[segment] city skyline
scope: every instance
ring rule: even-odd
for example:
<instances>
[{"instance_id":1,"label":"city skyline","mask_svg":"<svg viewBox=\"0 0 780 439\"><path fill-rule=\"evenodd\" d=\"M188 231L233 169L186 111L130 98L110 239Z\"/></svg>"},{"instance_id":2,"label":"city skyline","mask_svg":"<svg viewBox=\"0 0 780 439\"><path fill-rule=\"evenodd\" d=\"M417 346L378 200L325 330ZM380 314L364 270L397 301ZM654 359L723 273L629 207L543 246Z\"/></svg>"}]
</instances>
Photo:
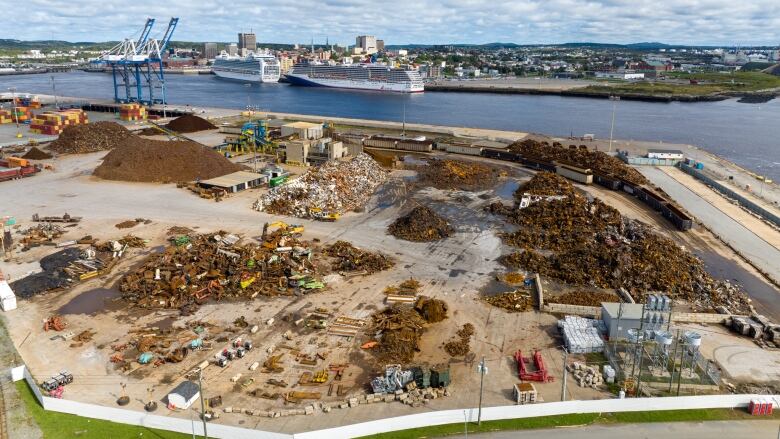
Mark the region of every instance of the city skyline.
<instances>
[{"instance_id":1,"label":"city skyline","mask_svg":"<svg viewBox=\"0 0 780 439\"><path fill-rule=\"evenodd\" d=\"M621 0L584 1L574 0L528 1L521 2L501 1L493 2L490 7L465 0L451 0L441 3L402 0L393 4L392 12L379 2L360 2L352 0L300 1L292 5L276 0L259 5L246 1L236 1L228 7L214 1L203 1L196 4L173 1L163 4L140 0L130 5L113 1L97 3L86 1L65 9L52 7L52 1L32 0L29 8L15 8L6 0L0 0L15 25L0 32L0 39L55 40L96 42L122 39L138 32L148 15L163 20L176 15L182 19L175 39L185 41L234 41L238 32L255 32L258 43L308 44L312 41L322 45L327 39L331 44L354 45L355 35L374 35L385 40L388 45L421 44L481 44L497 42L524 44L555 44L571 42L589 42L622 44L655 41L676 45L708 45L717 46L758 45L777 46L780 36L767 30L780 28L780 3L770 0L759 0L746 4L718 0L662 1L645 6ZM404 15L399 21L398 11Z\"/></svg>"}]
</instances>

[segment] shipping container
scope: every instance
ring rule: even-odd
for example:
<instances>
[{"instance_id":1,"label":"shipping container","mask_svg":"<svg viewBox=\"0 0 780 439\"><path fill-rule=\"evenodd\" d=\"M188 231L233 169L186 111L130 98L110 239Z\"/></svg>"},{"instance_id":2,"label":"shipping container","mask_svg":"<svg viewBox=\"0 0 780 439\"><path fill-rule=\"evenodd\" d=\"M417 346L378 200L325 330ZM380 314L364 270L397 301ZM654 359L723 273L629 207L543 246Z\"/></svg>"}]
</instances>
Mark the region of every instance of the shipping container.
<instances>
[{"instance_id":1,"label":"shipping container","mask_svg":"<svg viewBox=\"0 0 780 439\"><path fill-rule=\"evenodd\" d=\"M622 182L617 178L613 176L607 174L603 174L594 172L593 176L595 183L605 187L612 190L620 190L622 186Z\"/></svg>"}]
</instances>

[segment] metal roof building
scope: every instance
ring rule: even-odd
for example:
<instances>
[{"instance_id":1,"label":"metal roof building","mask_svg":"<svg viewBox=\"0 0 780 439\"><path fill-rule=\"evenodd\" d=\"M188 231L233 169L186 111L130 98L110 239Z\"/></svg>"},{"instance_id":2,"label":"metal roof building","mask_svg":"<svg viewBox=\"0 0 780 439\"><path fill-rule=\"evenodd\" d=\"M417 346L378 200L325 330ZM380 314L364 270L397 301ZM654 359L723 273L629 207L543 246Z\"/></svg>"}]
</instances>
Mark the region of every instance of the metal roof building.
<instances>
[{"instance_id":1,"label":"metal roof building","mask_svg":"<svg viewBox=\"0 0 780 439\"><path fill-rule=\"evenodd\" d=\"M204 188L217 188L222 189L230 193L236 192L261 185L267 182L268 176L264 174L246 171L239 171L230 174L199 182L198 185Z\"/></svg>"}]
</instances>

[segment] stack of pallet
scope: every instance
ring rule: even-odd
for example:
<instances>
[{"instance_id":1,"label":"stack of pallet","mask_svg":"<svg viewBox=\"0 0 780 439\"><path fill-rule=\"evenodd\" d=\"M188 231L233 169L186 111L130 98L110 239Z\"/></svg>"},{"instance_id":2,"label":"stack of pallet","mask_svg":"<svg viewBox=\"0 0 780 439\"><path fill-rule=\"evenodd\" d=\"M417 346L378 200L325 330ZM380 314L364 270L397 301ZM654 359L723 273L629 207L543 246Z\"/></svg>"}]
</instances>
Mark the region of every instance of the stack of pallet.
<instances>
[{"instance_id":1,"label":"stack of pallet","mask_svg":"<svg viewBox=\"0 0 780 439\"><path fill-rule=\"evenodd\" d=\"M137 103L129 103L127 104L123 104L120 108L120 119L124 121L135 121L142 120L146 119L147 115L145 107Z\"/></svg>"},{"instance_id":2,"label":"stack of pallet","mask_svg":"<svg viewBox=\"0 0 780 439\"><path fill-rule=\"evenodd\" d=\"M47 112L37 115L32 121L30 128L30 133L49 135L59 135L67 126L84 124L88 123L87 113L80 109L70 109L56 112Z\"/></svg>"}]
</instances>

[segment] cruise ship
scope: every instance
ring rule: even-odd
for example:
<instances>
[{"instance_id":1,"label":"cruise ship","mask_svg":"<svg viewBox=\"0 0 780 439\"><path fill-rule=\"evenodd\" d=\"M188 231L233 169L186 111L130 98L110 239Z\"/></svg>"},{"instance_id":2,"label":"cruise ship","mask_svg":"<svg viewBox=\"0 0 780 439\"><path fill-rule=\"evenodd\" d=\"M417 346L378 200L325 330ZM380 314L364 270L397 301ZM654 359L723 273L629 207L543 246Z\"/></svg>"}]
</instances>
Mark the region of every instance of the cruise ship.
<instances>
[{"instance_id":1,"label":"cruise ship","mask_svg":"<svg viewBox=\"0 0 780 439\"><path fill-rule=\"evenodd\" d=\"M424 86L418 71L402 69L379 64L345 64L335 65L307 63L303 64L296 64L285 76L290 83L296 85L380 91L408 93L423 92Z\"/></svg>"},{"instance_id":2,"label":"cruise ship","mask_svg":"<svg viewBox=\"0 0 780 439\"><path fill-rule=\"evenodd\" d=\"M278 82L280 78L280 67L279 62L273 55L250 53L245 57L235 56L230 56L223 50L220 55L216 57L212 69L213 73L219 77L250 82Z\"/></svg>"}]
</instances>

